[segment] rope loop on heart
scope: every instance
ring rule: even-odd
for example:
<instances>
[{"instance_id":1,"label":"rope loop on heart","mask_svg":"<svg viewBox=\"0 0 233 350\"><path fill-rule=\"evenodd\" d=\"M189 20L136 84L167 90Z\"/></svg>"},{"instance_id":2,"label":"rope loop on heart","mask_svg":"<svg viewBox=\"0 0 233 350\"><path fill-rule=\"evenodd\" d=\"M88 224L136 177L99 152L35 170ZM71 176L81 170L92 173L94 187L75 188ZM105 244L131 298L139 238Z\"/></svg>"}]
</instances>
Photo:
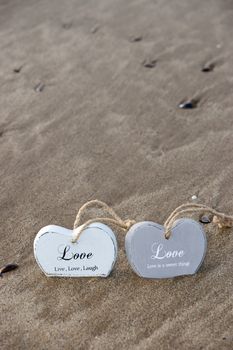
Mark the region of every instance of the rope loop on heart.
<instances>
[{"instance_id":1,"label":"rope loop on heart","mask_svg":"<svg viewBox=\"0 0 233 350\"><path fill-rule=\"evenodd\" d=\"M100 222L106 224L111 224L116 226L125 231L126 231L137 222L134 220L129 219L123 220L118 216L114 210L105 203L99 200L92 200L87 202L80 208L78 212L73 226L74 230L78 228L78 227L82 226L81 227L79 231L75 233L75 234L72 240L73 243L77 242L77 241L84 230L91 224L95 222ZM81 224L83 214L90 208L97 208L95 207L99 207L109 215L111 217L97 217L88 220L81 226Z\"/></svg>"},{"instance_id":2,"label":"rope loop on heart","mask_svg":"<svg viewBox=\"0 0 233 350\"><path fill-rule=\"evenodd\" d=\"M202 204L192 203L185 203L187 204L183 204L175 209L170 215L167 219L164 224L165 230L165 239L169 239L171 235L171 231L173 224L178 218L183 217L187 214L198 213L204 213L202 212L208 213L214 215L213 218L213 223L217 225L218 225L219 228L228 228L233 227L233 216L227 215L221 212L219 212L212 208Z\"/></svg>"}]
</instances>

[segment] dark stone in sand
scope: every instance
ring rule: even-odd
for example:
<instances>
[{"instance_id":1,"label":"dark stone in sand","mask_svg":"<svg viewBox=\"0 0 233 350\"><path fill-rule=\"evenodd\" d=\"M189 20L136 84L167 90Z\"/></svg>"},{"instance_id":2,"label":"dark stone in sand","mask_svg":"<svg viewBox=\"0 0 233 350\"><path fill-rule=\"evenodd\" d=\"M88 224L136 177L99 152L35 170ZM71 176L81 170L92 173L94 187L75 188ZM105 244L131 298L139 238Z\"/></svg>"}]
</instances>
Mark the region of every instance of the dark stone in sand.
<instances>
[{"instance_id":1,"label":"dark stone in sand","mask_svg":"<svg viewBox=\"0 0 233 350\"><path fill-rule=\"evenodd\" d=\"M154 68L156 65L157 61L155 60L144 60L142 64L143 64L144 67L149 68Z\"/></svg>"},{"instance_id":2,"label":"dark stone in sand","mask_svg":"<svg viewBox=\"0 0 233 350\"><path fill-rule=\"evenodd\" d=\"M136 37L131 37L130 40L130 42L138 42L142 41L143 37L142 39L142 36L134 36Z\"/></svg>"},{"instance_id":3,"label":"dark stone in sand","mask_svg":"<svg viewBox=\"0 0 233 350\"><path fill-rule=\"evenodd\" d=\"M91 33L93 33L93 34L97 32L99 30L99 26L96 26L91 29Z\"/></svg>"},{"instance_id":4,"label":"dark stone in sand","mask_svg":"<svg viewBox=\"0 0 233 350\"><path fill-rule=\"evenodd\" d=\"M206 63L202 68L202 70L200 71L205 72L209 72L213 71L214 67L215 67L214 63Z\"/></svg>"},{"instance_id":5,"label":"dark stone in sand","mask_svg":"<svg viewBox=\"0 0 233 350\"><path fill-rule=\"evenodd\" d=\"M62 29L63 28L67 30L71 28L72 26L72 22L66 22L68 23L63 23L62 25Z\"/></svg>"},{"instance_id":6,"label":"dark stone in sand","mask_svg":"<svg viewBox=\"0 0 233 350\"><path fill-rule=\"evenodd\" d=\"M8 264L1 268L0 273L1 278L3 274L16 269L17 267L18 269L18 265L14 263L10 264Z\"/></svg>"},{"instance_id":7,"label":"dark stone in sand","mask_svg":"<svg viewBox=\"0 0 233 350\"><path fill-rule=\"evenodd\" d=\"M38 83L34 88L35 91L38 92L42 92L44 90L45 86L43 83Z\"/></svg>"},{"instance_id":8,"label":"dark stone in sand","mask_svg":"<svg viewBox=\"0 0 233 350\"><path fill-rule=\"evenodd\" d=\"M191 109L196 108L197 104L198 101L194 100L187 100L189 101L184 101L179 104L179 108L184 109Z\"/></svg>"},{"instance_id":9,"label":"dark stone in sand","mask_svg":"<svg viewBox=\"0 0 233 350\"><path fill-rule=\"evenodd\" d=\"M14 68L13 71L15 73L20 73L23 67L24 66L19 66L21 67Z\"/></svg>"},{"instance_id":10,"label":"dark stone in sand","mask_svg":"<svg viewBox=\"0 0 233 350\"><path fill-rule=\"evenodd\" d=\"M199 221L203 224L208 224L212 222L210 221L212 221L210 217L206 215L202 215L199 219Z\"/></svg>"}]
</instances>

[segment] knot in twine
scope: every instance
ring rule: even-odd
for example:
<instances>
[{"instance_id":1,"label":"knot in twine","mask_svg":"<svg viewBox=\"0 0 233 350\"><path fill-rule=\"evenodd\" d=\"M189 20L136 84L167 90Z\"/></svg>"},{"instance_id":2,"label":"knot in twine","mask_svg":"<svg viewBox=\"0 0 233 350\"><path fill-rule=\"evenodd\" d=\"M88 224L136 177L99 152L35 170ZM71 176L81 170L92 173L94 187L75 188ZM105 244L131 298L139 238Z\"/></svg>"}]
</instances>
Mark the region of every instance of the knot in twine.
<instances>
[{"instance_id":1,"label":"knot in twine","mask_svg":"<svg viewBox=\"0 0 233 350\"><path fill-rule=\"evenodd\" d=\"M218 225L219 228L228 228L233 227L233 216L227 215L223 213L219 212L212 208L202 204L192 203L187 203L178 207L173 211L165 222L164 224L165 230L165 239L169 239L171 235L171 231L173 224L178 217L183 217L187 214L196 213L208 213L214 215L212 220L214 224Z\"/></svg>"},{"instance_id":2,"label":"knot in twine","mask_svg":"<svg viewBox=\"0 0 233 350\"><path fill-rule=\"evenodd\" d=\"M78 228L80 225L81 227L79 231L75 232L72 241L74 244L78 240L82 232L91 224L95 222L98 222L115 225L125 231L130 230L128 229L137 222L134 220L129 219L123 220L118 216L114 210L105 203L101 201L97 200L92 200L87 202L79 209L79 210L77 215L73 226L74 230ZM103 211L107 212L110 217L97 217L88 220L81 226L81 220L84 213L87 209L88 209L92 207L100 207Z\"/></svg>"}]
</instances>

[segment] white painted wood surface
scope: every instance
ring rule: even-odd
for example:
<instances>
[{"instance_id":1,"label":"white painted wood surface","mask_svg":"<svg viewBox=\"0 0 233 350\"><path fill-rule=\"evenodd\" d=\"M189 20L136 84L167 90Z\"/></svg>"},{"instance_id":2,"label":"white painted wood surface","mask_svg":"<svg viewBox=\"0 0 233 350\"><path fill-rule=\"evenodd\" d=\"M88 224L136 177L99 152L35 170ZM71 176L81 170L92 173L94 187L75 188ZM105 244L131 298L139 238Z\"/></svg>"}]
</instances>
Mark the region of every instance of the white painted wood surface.
<instances>
[{"instance_id":1,"label":"white painted wood surface","mask_svg":"<svg viewBox=\"0 0 233 350\"><path fill-rule=\"evenodd\" d=\"M77 242L72 243L72 239L74 231L56 225L50 225L42 228L35 237L34 244L34 252L35 258L40 268L47 276L68 277L107 277L112 270L116 260L117 254L117 243L115 235L111 229L106 225L97 222L90 225L82 232ZM75 231L79 231L79 227Z\"/></svg>"}]
</instances>

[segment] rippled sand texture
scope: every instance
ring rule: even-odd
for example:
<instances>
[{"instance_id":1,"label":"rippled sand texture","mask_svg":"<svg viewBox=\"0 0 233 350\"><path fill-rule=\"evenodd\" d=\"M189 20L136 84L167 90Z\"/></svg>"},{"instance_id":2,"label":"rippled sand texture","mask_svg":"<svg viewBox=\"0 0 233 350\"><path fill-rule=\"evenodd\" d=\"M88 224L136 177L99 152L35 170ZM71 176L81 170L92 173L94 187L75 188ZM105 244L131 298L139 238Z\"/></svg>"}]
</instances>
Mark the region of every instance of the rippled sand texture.
<instances>
[{"instance_id":1,"label":"rippled sand texture","mask_svg":"<svg viewBox=\"0 0 233 350\"><path fill-rule=\"evenodd\" d=\"M108 349L186 349L233 349L233 273L233 229L221 232L211 224L205 226L208 240L208 251L204 264L196 276L165 280L146 280L138 278L128 265L124 250L124 233L117 231L120 250L117 263L111 276L106 279L68 279L46 278L39 269L33 257L33 240L39 229L49 223L71 228L78 208L89 199L98 198L107 202L124 218L135 218L138 222L147 219L162 223L173 209L196 194L201 202L233 214L232 186L233 182L233 6L231 1L107 0L92 1L32 0L0 0L0 204L0 264L18 262L19 268L1 277L0 329L1 349ZM196 109L178 109L180 101L194 99L197 103ZM202 72L202 67L207 63L215 64L212 72ZM151 68L145 66L148 61L153 63Z\"/></svg>"}]
</instances>

